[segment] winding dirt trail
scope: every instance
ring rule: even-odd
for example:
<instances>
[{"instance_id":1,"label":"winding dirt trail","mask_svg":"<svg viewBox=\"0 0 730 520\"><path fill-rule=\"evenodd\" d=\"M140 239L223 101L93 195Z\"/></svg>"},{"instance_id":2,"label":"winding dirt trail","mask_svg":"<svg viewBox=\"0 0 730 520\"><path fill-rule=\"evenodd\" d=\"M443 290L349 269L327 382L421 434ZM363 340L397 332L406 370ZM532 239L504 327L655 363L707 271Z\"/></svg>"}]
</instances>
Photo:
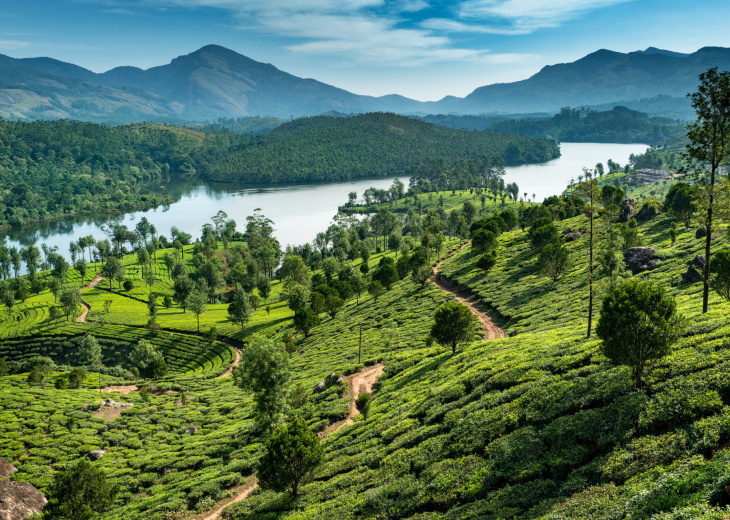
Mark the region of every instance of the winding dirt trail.
<instances>
[{"instance_id":1,"label":"winding dirt trail","mask_svg":"<svg viewBox=\"0 0 730 520\"><path fill-rule=\"evenodd\" d=\"M457 251L462 249L468 246L471 242L467 242L458 249L451 252L434 267L434 273L430 280L443 290L452 293L458 301L467 305L473 314L475 314L484 329L485 339L497 339L506 337L505 331L495 324L495 322L483 311L477 306L473 296L468 296L461 286L456 287L443 277L438 277L438 269L444 263L446 259Z\"/></svg>"},{"instance_id":2,"label":"winding dirt trail","mask_svg":"<svg viewBox=\"0 0 730 520\"><path fill-rule=\"evenodd\" d=\"M367 368L362 371L347 377L346 379L349 383L350 411L348 417L341 421L334 423L321 432L317 434L320 439L324 439L330 434L336 431L347 424L353 424L353 417L360 415L355 403L360 394L366 392L372 395L372 388L374 383L384 370L384 364L378 364ZM234 503L244 500L257 486L257 481L254 476L252 481L232 489L236 494L232 497L217 504L214 509L199 514L190 518L190 520L218 520L224 508Z\"/></svg>"},{"instance_id":3,"label":"winding dirt trail","mask_svg":"<svg viewBox=\"0 0 730 520\"><path fill-rule=\"evenodd\" d=\"M103 278L101 274L97 274L92 281L88 284L81 287L80 290L87 290L95 287ZM90 308L82 299L81 304L84 309L81 314L77 319L77 322L85 322L88 314L90 310Z\"/></svg>"},{"instance_id":4,"label":"winding dirt trail","mask_svg":"<svg viewBox=\"0 0 730 520\"><path fill-rule=\"evenodd\" d=\"M235 349L235 358L227 370L222 374L216 377L215 379L223 378L231 375L235 367L239 365L241 357L241 353L242 353L240 349L229 344L224 342L221 342Z\"/></svg>"}]
</instances>

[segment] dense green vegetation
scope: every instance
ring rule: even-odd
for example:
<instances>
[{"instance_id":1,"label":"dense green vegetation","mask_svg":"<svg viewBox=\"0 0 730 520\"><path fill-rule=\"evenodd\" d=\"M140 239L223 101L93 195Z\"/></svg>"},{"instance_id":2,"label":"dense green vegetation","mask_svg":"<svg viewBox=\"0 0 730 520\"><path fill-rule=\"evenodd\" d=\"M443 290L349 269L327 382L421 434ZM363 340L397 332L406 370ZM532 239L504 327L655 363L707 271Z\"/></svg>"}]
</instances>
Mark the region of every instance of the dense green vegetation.
<instances>
[{"instance_id":1,"label":"dense green vegetation","mask_svg":"<svg viewBox=\"0 0 730 520\"><path fill-rule=\"evenodd\" d=\"M557 157L560 151L553 140L501 135L493 132L472 132L448 129L392 114L367 114L348 118L325 116L295 120L265 133L240 135L229 132L203 132L177 127L152 124L139 124L116 127L69 121L40 121L32 123L0 121L0 227L74 214L128 210L172 202L164 191L158 195L154 190L175 175L212 181L254 183L322 182L405 172L426 156L448 162L485 156L502 156L510 164L545 161Z\"/></svg>"},{"instance_id":2,"label":"dense green vegetation","mask_svg":"<svg viewBox=\"0 0 730 520\"><path fill-rule=\"evenodd\" d=\"M536 137L549 137L561 142L576 142L643 143L654 144L667 139L685 135L684 123L664 118L650 117L647 114L619 106L609 111L601 112L584 108L580 109L562 108L559 113L548 119L518 119L497 122L491 126L492 131L521 134Z\"/></svg>"}]
</instances>

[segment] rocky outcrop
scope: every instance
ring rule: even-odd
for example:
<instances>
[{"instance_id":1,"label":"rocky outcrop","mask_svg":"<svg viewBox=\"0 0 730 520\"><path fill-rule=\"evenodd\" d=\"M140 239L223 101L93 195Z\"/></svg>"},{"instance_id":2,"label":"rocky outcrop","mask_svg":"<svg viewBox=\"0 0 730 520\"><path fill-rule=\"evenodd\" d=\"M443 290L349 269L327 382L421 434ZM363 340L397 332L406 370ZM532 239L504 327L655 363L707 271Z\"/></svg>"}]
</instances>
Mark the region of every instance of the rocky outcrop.
<instances>
[{"instance_id":1,"label":"rocky outcrop","mask_svg":"<svg viewBox=\"0 0 730 520\"><path fill-rule=\"evenodd\" d=\"M316 393L320 393L325 390L326 385L324 381L320 382L315 386L312 393L318 394Z\"/></svg>"},{"instance_id":2,"label":"rocky outcrop","mask_svg":"<svg viewBox=\"0 0 730 520\"><path fill-rule=\"evenodd\" d=\"M707 236L707 233L706 228L702 227L701 227L696 230L695 237L697 239L703 238Z\"/></svg>"},{"instance_id":3,"label":"rocky outcrop","mask_svg":"<svg viewBox=\"0 0 730 520\"><path fill-rule=\"evenodd\" d=\"M92 461L95 461L100 459L106 454L106 450L92 450L87 454L88 458Z\"/></svg>"},{"instance_id":4,"label":"rocky outcrop","mask_svg":"<svg viewBox=\"0 0 730 520\"><path fill-rule=\"evenodd\" d=\"M324 381L322 381L315 386L312 392L316 394L325 390L329 386L333 384L338 384L343 381L343 377L334 373L332 373L326 377Z\"/></svg>"},{"instance_id":5,"label":"rocky outcrop","mask_svg":"<svg viewBox=\"0 0 730 520\"><path fill-rule=\"evenodd\" d=\"M682 281L685 284L690 284L704 281L703 272L706 261L704 255L696 255L692 260L688 262L688 268L686 272L683 276Z\"/></svg>"},{"instance_id":6,"label":"rocky outcrop","mask_svg":"<svg viewBox=\"0 0 730 520\"><path fill-rule=\"evenodd\" d=\"M24 483L5 480L18 470L11 463L0 457L0 520L21 520L31 515L40 513L42 509L46 504L47 500L39 490L29 483Z\"/></svg>"},{"instance_id":7,"label":"rocky outcrop","mask_svg":"<svg viewBox=\"0 0 730 520\"><path fill-rule=\"evenodd\" d=\"M626 266L635 274L643 271L655 269L660 264L660 260L657 258L655 249L651 247L633 247L626 250L623 255Z\"/></svg>"},{"instance_id":8,"label":"rocky outcrop","mask_svg":"<svg viewBox=\"0 0 730 520\"><path fill-rule=\"evenodd\" d=\"M128 403L116 402L115 401L111 399L106 399L108 400L103 401L102 406L108 407L111 408L130 408L134 406L132 403Z\"/></svg>"},{"instance_id":9,"label":"rocky outcrop","mask_svg":"<svg viewBox=\"0 0 730 520\"><path fill-rule=\"evenodd\" d=\"M633 198L627 198L621 203L620 207L619 218L619 222L628 222L633 217L636 212L636 204Z\"/></svg>"},{"instance_id":10,"label":"rocky outcrop","mask_svg":"<svg viewBox=\"0 0 730 520\"><path fill-rule=\"evenodd\" d=\"M13 473L17 472L17 468L6 460L0 456L0 479L9 479Z\"/></svg>"}]
</instances>

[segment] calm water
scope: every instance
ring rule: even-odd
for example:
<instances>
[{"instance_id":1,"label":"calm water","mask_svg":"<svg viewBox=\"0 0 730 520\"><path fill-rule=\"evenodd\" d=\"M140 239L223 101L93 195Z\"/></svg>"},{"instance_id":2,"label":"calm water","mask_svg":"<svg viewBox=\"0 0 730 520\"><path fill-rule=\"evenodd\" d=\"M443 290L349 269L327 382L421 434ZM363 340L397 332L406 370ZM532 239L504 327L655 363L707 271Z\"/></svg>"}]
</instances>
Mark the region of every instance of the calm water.
<instances>
[{"instance_id":1,"label":"calm water","mask_svg":"<svg viewBox=\"0 0 730 520\"><path fill-rule=\"evenodd\" d=\"M192 183L175 183L168 186L170 193L180 201L168 206L125 214L124 222L131 230L143 215L156 227L159 233L169 237L170 228L174 226L197 237L203 224L221 209L238 223L240 230L245 227L245 218L258 208L275 223L276 235L282 245L311 242L317 233L327 228L337 211L337 207L347 202L349 192L355 191L360 198L367 187L388 188L395 177L382 178L323 184L305 184L256 188L225 185L204 185ZM640 144L615 144L563 143L561 147L562 157L545 163L506 168L505 182L517 182L521 196L526 192L530 198L534 192L538 201L550 195L562 192L571 179L581 174L583 167L593 168L599 161L605 165L609 158L621 164L627 163L630 154L643 153L647 146ZM110 218L106 215L62 219L10 230L5 234L6 244L20 246L45 244L59 247L59 252L68 257L68 246L71 241L90 234L97 238L104 238L100 227ZM408 186L408 178L401 175L401 180Z\"/></svg>"}]
</instances>

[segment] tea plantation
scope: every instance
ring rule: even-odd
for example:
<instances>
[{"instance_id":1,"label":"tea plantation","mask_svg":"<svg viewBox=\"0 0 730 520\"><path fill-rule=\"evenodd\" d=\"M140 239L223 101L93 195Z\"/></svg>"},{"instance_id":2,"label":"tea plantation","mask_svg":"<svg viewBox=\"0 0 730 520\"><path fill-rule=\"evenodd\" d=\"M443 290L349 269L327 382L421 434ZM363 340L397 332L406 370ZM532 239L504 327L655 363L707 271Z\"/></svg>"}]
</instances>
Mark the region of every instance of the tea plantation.
<instances>
[{"instance_id":1,"label":"tea plantation","mask_svg":"<svg viewBox=\"0 0 730 520\"><path fill-rule=\"evenodd\" d=\"M588 311L587 220L583 215L556 222L558 229L582 232L583 236L567 244L572 267L556 283L541 275L527 229L514 229L498 235L497 263L487 272L476 267L480 254L453 237L438 247L453 253L438 270L455 284L470 291L509 336L498 340L473 340L455 351L436 345L429 336L436 308L454 298L429 281L422 284L409 272L382 293L350 295L333 317L320 310L321 321L306 337L293 326L286 276L271 278L271 290L242 329L228 319L227 289L200 314L200 333L216 328L217 336L199 334L196 316L175 302L166 309L164 299L176 293L162 257L175 249L159 250L153 263L154 283L149 287L134 255L124 257L129 290L105 279L81 295L91 310L85 323L50 316L55 297L46 288L4 313L0 353L11 373L0 378L0 455L20 469L14 478L47 490L55 473L99 448L107 452L96 464L122 489L104 519L184 519L209 510L254 478L266 436L256 426L252 396L235 385L232 377L219 378L253 334L288 343L294 390L287 416L301 416L313 432L348 417L347 383L329 382L318 394L311 390L330 374L346 375L380 362L386 369L374 387L370 411L322 439L325 460L294 503L287 494L257 488L247 497L223 510L226 519L576 519L728 519L730 444L730 304L713 292L708 314L701 314L701 283L683 283L689 260L702 253L703 241L681 226L675 244L670 241L671 218L663 213L637 227L638 240L657 249L657 267L637 274L624 270L619 277L653 281L668 289L687 325L668 355L650 364L644 389L637 390L629 367L614 365L600 353L600 339L586 336ZM54 382L80 363L79 346L84 336L93 334L101 346L104 366L100 385L147 385L152 393L99 393L97 375L90 370L80 389L56 389ZM144 338L163 354L169 373L155 381L143 381L132 374L131 350ZM40 357L51 359L56 370L43 387L27 383L28 372ZM98 413L102 400L108 397L134 405L111 419ZM397 253L368 247L370 273ZM326 261L306 261L323 286L346 274L325 277ZM596 275L593 328L609 278ZM156 329L148 327L150 291L157 295ZM202 264L186 247L184 260L191 274ZM219 244L207 253L228 265L228 252ZM729 245L724 234L713 240L713 251ZM361 258L340 261L360 270ZM430 265L438 259L425 245Z\"/></svg>"}]
</instances>

